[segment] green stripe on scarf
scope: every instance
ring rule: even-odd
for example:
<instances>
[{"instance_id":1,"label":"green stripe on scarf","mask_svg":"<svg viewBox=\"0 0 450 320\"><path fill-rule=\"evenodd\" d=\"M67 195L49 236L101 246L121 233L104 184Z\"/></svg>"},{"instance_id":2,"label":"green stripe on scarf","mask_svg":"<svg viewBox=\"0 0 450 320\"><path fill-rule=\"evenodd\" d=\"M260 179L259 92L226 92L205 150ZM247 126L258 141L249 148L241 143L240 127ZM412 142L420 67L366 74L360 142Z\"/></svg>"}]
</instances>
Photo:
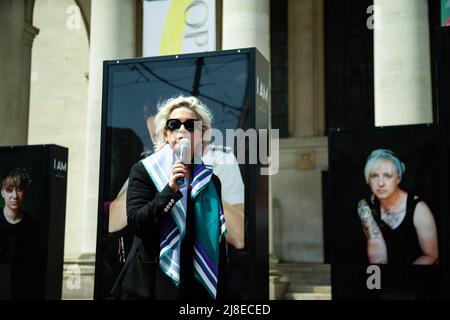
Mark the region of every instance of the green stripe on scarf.
<instances>
[{"instance_id":1,"label":"green stripe on scarf","mask_svg":"<svg viewBox=\"0 0 450 320\"><path fill-rule=\"evenodd\" d=\"M196 223L195 238L202 246L218 270L220 233L220 218L219 220L220 202L215 187L212 181L210 181L205 189L196 197L194 206L195 208L195 215Z\"/></svg>"}]
</instances>

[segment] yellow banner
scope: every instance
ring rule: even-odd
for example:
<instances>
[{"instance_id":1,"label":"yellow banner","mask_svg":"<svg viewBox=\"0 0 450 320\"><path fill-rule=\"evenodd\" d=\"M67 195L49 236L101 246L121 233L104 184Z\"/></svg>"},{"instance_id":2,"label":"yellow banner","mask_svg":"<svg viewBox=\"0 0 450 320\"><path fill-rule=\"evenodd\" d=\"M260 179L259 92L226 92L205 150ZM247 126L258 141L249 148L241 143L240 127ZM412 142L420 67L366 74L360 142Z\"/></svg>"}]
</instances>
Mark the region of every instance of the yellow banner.
<instances>
[{"instance_id":1,"label":"yellow banner","mask_svg":"<svg viewBox=\"0 0 450 320\"><path fill-rule=\"evenodd\" d=\"M191 0L173 0L170 5L166 20L164 24L161 42L160 51L160 55L168 55L181 53L183 48L183 43L185 31L185 27L184 16L186 7L193 1Z\"/></svg>"}]
</instances>

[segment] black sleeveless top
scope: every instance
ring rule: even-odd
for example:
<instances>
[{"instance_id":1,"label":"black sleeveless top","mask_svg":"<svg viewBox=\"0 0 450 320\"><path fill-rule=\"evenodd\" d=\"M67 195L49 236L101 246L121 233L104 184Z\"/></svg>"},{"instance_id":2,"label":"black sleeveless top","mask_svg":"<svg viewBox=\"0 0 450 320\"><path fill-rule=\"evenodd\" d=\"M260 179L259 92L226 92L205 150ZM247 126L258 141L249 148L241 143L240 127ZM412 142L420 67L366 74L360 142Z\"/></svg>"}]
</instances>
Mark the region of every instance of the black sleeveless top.
<instances>
[{"instance_id":1,"label":"black sleeveless top","mask_svg":"<svg viewBox=\"0 0 450 320\"><path fill-rule=\"evenodd\" d=\"M420 246L416 229L413 221L414 213L417 203L421 201L418 197L410 196L408 193L407 198L407 205L405 217L398 227L392 230L381 218L380 209L380 204L377 198L373 196L366 200L372 210L375 220L380 228L387 247L388 263L391 264L411 264L419 257L423 254Z\"/></svg>"}]
</instances>

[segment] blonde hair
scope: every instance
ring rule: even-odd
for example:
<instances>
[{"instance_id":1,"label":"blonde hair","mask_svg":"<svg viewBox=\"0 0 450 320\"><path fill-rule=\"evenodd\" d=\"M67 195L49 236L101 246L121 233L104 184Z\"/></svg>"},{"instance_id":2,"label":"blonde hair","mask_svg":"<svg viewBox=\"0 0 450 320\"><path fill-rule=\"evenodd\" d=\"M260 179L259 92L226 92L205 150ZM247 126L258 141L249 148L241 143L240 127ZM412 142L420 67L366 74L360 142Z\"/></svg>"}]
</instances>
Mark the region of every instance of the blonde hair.
<instances>
[{"instance_id":1,"label":"blonde hair","mask_svg":"<svg viewBox=\"0 0 450 320\"><path fill-rule=\"evenodd\" d=\"M392 163L393 167L396 171L399 176L401 182L403 177L406 170L405 164L401 161L393 151L385 149L378 149L371 152L367 160L364 171L366 182L368 185L370 175L373 171L380 167L382 163L386 161Z\"/></svg>"},{"instance_id":2,"label":"blonde hair","mask_svg":"<svg viewBox=\"0 0 450 320\"><path fill-rule=\"evenodd\" d=\"M212 114L208 108L197 98L192 96L186 97L181 95L174 98L169 98L168 100L164 101L158 105L158 112L155 117L156 137L155 151L161 150L167 142L165 137L166 123L173 111L178 108L186 108L191 110L198 116L198 120L202 122L202 133L203 133L211 128ZM209 144L208 139L202 138L203 149Z\"/></svg>"}]
</instances>

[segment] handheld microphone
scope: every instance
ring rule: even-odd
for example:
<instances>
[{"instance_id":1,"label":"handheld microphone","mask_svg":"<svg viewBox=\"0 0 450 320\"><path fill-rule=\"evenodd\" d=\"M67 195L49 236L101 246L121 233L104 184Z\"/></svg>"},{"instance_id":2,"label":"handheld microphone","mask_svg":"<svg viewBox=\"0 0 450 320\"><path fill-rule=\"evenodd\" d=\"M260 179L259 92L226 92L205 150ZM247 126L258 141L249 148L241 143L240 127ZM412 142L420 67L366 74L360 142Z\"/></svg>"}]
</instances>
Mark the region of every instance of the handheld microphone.
<instances>
[{"instance_id":1,"label":"handheld microphone","mask_svg":"<svg viewBox=\"0 0 450 320\"><path fill-rule=\"evenodd\" d=\"M186 138L182 138L179 143L179 160L181 160L181 163L185 164L190 162L190 142L191 141ZM176 180L177 184L180 186L184 184L185 178L183 177Z\"/></svg>"}]
</instances>

